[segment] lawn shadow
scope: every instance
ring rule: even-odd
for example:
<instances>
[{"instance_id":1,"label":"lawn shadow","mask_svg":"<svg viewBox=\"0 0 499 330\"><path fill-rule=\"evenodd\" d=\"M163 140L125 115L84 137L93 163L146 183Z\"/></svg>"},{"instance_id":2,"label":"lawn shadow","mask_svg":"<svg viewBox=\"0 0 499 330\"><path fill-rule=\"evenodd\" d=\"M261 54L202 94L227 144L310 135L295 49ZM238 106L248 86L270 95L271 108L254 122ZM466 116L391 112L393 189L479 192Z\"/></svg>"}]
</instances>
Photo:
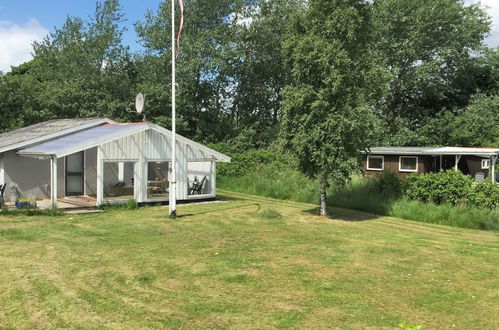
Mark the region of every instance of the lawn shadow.
<instances>
[{"instance_id":1,"label":"lawn shadow","mask_svg":"<svg viewBox=\"0 0 499 330\"><path fill-rule=\"evenodd\" d=\"M372 220L379 219L377 218L381 217L375 214L341 208L331 207L327 207L327 218L334 220L352 222L356 222ZM307 210L303 212L314 215L319 216L319 207Z\"/></svg>"},{"instance_id":2,"label":"lawn shadow","mask_svg":"<svg viewBox=\"0 0 499 330\"><path fill-rule=\"evenodd\" d=\"M229 202L230 201L239 201L244 200L244 199L237 197L233 196L229 196L222 194L219 193L217 196L216 200L219 201L225 201Z\"/></svg>"}]
</instances>

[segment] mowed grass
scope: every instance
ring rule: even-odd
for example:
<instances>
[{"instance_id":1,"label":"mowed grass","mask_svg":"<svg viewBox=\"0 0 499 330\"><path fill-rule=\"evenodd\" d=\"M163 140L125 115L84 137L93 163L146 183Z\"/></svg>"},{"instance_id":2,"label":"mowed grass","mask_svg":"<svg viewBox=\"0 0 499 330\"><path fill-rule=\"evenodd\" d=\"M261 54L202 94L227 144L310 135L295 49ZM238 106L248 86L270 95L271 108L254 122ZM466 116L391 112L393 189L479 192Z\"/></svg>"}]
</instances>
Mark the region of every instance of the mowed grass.
<instances>
[{"instance_id":1,"label":"mowed grass","mask_svg":"<svg viewBox=\"0 0 499 330\"><path fill-rule=\"evenodd\" d=\"M315 216L315 205L223 192L226 202L182 206L177 210L181 216L175 220L167 219L165 207L152 207L129 211L112 210L102 214L58 217L0 217L0 328L50 329L63 328L87 329L162 328L344 328L357 329L396 328L399 321L411 325L421 324L423 329L499 329L499 234L414 222L339 209L331 209L332 220Z\"/></svg>"}]
</instances>

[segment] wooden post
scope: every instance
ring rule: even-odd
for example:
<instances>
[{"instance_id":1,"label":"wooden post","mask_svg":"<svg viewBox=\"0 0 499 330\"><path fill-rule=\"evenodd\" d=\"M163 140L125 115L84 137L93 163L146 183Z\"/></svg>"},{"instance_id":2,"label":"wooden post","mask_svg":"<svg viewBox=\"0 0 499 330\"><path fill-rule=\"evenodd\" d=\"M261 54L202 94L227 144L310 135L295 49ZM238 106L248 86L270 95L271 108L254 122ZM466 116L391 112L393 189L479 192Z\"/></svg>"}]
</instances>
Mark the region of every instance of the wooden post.
<instances>
[{"instance_id":1,"label":"wooden post","mask_svg":"<svg viewBox=\"0 0 499 330\"><path fill-rule=\"evenodd\" d=\"M443 168L443 156L441 153L440 158L440 170L444 169Z\"/></svg>"},{"instance_id":2,"label":"wooden post","mask_svg":"<svg viewBox=\"0 0 499 330\"><path fill-rule=\"evenodd\" d=\"M57 165L57 158L56 156L52 156L50 160L51 183L51 206L56 208L57 204L57 183L58 185L57 178L57 172L58 174Z\"/></svg>"},{"instance_id":3,"label":"wooden post","mask_svg":"<svg viewBox=\"0 0 499 330\"><path fill-rule=\"evenodd\" d=\"M496 183L495 176L495 169L496 161L498 156L491 156L491 160L490 158L491 163L490 167L491 177L492 182Z\"/></svg>"},{"instance_id":4,"label":"wooden post","mask_svg":"<svg viewBox=\"0 0 499 330\"><path fill-rule=\"evenodd\" d=\"M455 171L458 171L458 164L461 158L461 155L455 155Z\"/></svg>"},{"instance_id":5,"label":"wooden post","mask_svg":"<svg viewBox=\"0 0 499 330\"><path fill-rule=\"evenodd\" d=\"M99 207L102 203L103 205L104 197L104 180L103 176L104 174L103 165L102 147L98 145L97 150L97 199L96 203Z\"/></svg>"}]
</instances>

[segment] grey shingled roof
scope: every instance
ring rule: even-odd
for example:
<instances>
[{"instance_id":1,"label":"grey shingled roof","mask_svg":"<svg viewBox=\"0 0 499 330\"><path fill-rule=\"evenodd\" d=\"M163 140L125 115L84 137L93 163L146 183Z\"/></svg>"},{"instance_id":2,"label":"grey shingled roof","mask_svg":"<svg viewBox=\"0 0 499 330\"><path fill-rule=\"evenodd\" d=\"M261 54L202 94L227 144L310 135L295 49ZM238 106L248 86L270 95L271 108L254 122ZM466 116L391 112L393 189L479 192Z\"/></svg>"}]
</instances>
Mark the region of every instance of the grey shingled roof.
<instances>
[{"instance_id":1,"label":"grey shingled roof","mask_svg":"<svg viewBox=\"0 0 499 330\"><path fill-rule=\"evenodd\" d=\"M22 128L0 134L0 148L1 148L38 138L51 134L78 127L79 125L89 124L94 121L100 121L104 118L82 118L78 119L62 119L52 120L32 125Z\"/></svg>"}]
</instances>

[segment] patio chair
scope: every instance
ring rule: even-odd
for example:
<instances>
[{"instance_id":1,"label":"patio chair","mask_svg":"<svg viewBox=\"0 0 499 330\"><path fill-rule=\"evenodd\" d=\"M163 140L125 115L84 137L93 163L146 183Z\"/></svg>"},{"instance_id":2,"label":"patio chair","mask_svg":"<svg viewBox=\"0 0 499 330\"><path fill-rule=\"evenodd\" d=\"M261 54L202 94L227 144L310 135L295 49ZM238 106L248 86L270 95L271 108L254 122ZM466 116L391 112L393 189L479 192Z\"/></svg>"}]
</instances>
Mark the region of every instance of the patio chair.
<instances>
[{"instance_id":1,"label":"patio chair","mask_svg":"<svg viewBox=\"0 0 499 330\"><path fill-rule=\"evenodd\" d=\"M188 188L188 194L191 195L198 194L202 194L204 187L205 184L207 180L207 178L205 175L201 181L196 181L192 182L192 186Z\"/></svg>"}]
</instances>

